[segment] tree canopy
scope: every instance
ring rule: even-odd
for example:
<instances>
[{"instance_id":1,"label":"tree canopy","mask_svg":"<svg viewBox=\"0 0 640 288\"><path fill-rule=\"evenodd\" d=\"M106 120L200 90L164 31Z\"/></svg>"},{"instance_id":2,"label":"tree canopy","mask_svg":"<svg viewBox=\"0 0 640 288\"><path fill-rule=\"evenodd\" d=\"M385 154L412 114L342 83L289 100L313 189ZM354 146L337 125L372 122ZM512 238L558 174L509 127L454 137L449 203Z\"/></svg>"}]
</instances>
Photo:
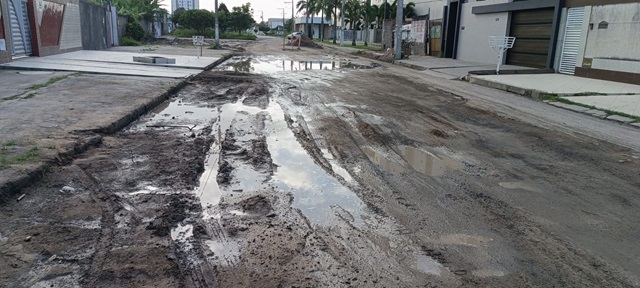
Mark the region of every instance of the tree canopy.
<instances>
[{"instance_id":1,"label":"tree canopy","mask_svg":"<svg viewBox=\"0 0 640 288\"><path fill-rule=\"evenodd\" d=\"M198 32L204 34L206 28L213 27L215 19L214 14L207 10L202 9L200 10L189 10L185 11L181 14L179 19L179 23L187 28L195 29Z\"/></svg>"},{"instance_id":2,"label":"tree canopy","mask_svg":"<svg viewBox=\"0 0 640 288\"><path fill-rule=\"evenodd\" d=\"M252 15L253 11L249 2L238 7L233 7L230 13L229 22L229 28L240 33L246 30L251 28L255 22Z\"/></svg>"}]
</instances>

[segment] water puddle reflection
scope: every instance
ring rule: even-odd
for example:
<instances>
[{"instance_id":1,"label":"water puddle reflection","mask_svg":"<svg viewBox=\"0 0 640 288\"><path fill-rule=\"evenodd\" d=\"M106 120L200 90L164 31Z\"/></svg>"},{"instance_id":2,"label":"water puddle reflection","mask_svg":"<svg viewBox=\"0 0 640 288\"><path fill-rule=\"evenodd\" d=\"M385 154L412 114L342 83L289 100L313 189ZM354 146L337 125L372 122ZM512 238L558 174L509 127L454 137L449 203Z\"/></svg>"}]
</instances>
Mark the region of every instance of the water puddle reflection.
<instances>
[{"instance_id":1,"label":"water puddle reflection","mask_svg":"<svg viewBox=\"0 0 640 288\"><path fill-rule=\"evenodd\" d=\"M242 60L236 59L232 59L232 62L228 63L225 70L243 73L270 73L286 71L326 70L333 70L340 69L343 63L339 61L303 61L281 60L261 60L248 58Z\"/></svg>"},{"instance_id":2,"label":"water puddle reflection","mask_svg":"<svg viewBox=\"0 0 640 288\"><path fill-rule=\"evenodd\" d=\"M213 254L213 257L217 264L228 265L233 263L234 259L240 255L240 251L238 243L230 241L228 242L224 242L212 240L206 240L205 243Z\"/></svg>"},{"instance_id":3,"label":"water puddle reflection","mask_svg":"<svg viewBox=\"0 0 640 288\"><path fill-rule=\"evenodd\" d=\"M442 269L442 265L435 260L430 257L423 255L417 255L416 258L416 268L420 271L426 274L440 275L440 270Z\"/></svg>"},{"instance_id":4,"label":"water puddle reflection","mask_svg":"<svg viewBox=\"0 0 640 288\"><path fill-rule=\"evenodd\" d=\"M326 224L333 212L333 207L338 206L349 212L354 219L356 226L362 225L361 215L365 205L357 195L318 165L297 140L294 134L288 127L284 118L284 113L277 103L273 109L272 122L266 126L270 132L267 138L268 145L274 164L279 165L270 182L280 190L293 192L294 198L293 207L298 208L305 214L312 224Z\"/></svg>"},{"instance_id":5,"label":"water puddle reflection","mask_svg":"<svg viewBox=\"0 0 640 288\"><path fill-rule=\"evenodd\" d=\"M358 196L318 165L302 146L287 125L284 112L278 103L272 101L266 109L262 109L245 105L239 102L222 105L218 109L213 131L217 140L210 150L205 165L205 171L201 176L197 193L204 208L210 207L219 203L223 195L236 194L232 191L258 191L262 189L274 189L292 193L294 197L293 207L299 208L313 224L326 224L333 214L334 206L338 206L349 212L354 219L355 225L359 225L363 222L360 215L365 206ZM264 173L253 169L250 165L245 165L241 163L233 163L234 169L232 173L233 180L229 186L222 187L218 185L217 179L221 148L221 140L225 137L224 133L238 117L238 113L248 113L253 116L259 113L267 113L264 131L272 160L276 167L271 178L265 177ZM332 169L347 181L353 181L348 172L334 163Z\"/></svg>"},{"instance_id":6,"label":"water puddle reflection","mask_svg":"<svg viewBox=\"0 0 640 288\"><path fill-rule=\"evenodd\" d=\"M161 121L165 122L168 120L180 120L184 119L193 120L208 120L214 117L216 108L214 107L200 106L190 103L186 103L181 99L175 99L163 102L151 111L155 114L151 120L153 122Z\"/></svg>"},{"instance_id":7,"label":"water puddle reflection","mask_svg":"<svg viewBox=\"0 0 640 288\"><path fill-rule=\"evenodd\" d=\"M363 151L371 161L378 165L385 171L393 173L404 173L416 171L429 176L442 176L448 171L463 169L463 164L456 160L446 155L440 155L427 151L413 147L407 146L398 147L402 160L395 161L390 159L391 157L375 150L369 147L364 147Z\"/></svg>"}]
</instances>

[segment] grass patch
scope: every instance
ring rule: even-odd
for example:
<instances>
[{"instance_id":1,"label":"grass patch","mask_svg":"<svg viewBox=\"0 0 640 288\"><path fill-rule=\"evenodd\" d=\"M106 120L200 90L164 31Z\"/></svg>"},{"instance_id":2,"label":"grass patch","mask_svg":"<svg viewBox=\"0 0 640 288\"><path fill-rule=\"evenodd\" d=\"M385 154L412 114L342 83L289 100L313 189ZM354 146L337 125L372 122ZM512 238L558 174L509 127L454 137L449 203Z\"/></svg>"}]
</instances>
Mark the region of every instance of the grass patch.
<instances>
[{"instance_id":1,"label":"grass patch","mask_svg":"<svg viewBox=\"0 0 640 288\"><path fill-rule=\"evenodd\" d=\"M2 97L2 101L6 101L18 99L22 94L19 94L11 96L3 98Z\"/></svg>"},{"instance_id":2,"label":"grass patch","mask_svg":"<svg viewBox=\"0 0 640 288\"><path fill-rule=\"evenodd\" d=\"M62 76L54 77L48 80L47 82L39 84L34 85L29 88L29 90L36 90L47 87L55 83L65 79L69 77L71 75L66 75L68 76Z\"/></svg>"},{"instance_id":3,"label":"grass patch","mask_svg":"<svg viewBox=\"0 0 640 288\"><path fill-rule=\"evenodd\" d=\"M230 33L224 33L220 35L220 39L225 39L244 40L256 40L257 38L257 36L253 34L248 34L242 33L244 34Z\"/></svg>"},{"instance_id":4,"label":"grass patch","mask_svg":"<svg viewBox=\"0 0 640 288\"><path fill-rule=\"evenodd\" d=\"M16 147L16 143L14 140L10 140L3 143L0 148L0 170L5 169L9 166L15 164L21 164L35 162L40 159L39 153L39 149L37 147L33 147L25 152L18 154L12 157L9 156L9 151Z\"/></svg>"},{"instance_id":5,"label":"grass patch","mask_svg":"<svg viewBox=\"0 0 640 288\"><path fill-rule=\"evenodd\" d=\"M382 48L378 46L374 46L370 45L367 46L363 45L355 45L354 47L350 41L344 43L344 47L348 47L362 50L377 51L382 51ZM324 40L326 41L313 40L319 43L336 46L340 46L339 41L335 44L334 45L333 40Z\"/></svg>"},{"instance_id":6,"label":"grass patch","mask_svg":"<svg viewBox=\"0 0 640 288\"><path fill-rule=\"evenodd\" d=\"M119 45L124 46L140 46L141 44L140 42L131 38L127 37L122 37L119 42Z\"/></svg>"},{"instance_id":7,"label":"grass patch","mask_svg":"<svg viewBox=\"0 0 640 288\"><path fill-rule=\"evenodd\" d=\"M30 93L26 96L25 95L24 99L29 99L33 98L38 94L36 93L32 93L34 92Z\"/></svg>"},{"instance_id":8,"label":"grass patch","mask_svg":"<svg viewBox=\"0 0 640 288\"><path fill-rule=\"evenodd\" d=\"M560 97L556 94L545 94L540 97L543 100L553 102L558 102L566 104L578 106L590 109L599 110L604 112L608 115L616 115L632 119L636 122L640 121L640 117L621 112L605 109L601 109L594 106L575 102L565 98Z\"/></svg>"}]
</instances>

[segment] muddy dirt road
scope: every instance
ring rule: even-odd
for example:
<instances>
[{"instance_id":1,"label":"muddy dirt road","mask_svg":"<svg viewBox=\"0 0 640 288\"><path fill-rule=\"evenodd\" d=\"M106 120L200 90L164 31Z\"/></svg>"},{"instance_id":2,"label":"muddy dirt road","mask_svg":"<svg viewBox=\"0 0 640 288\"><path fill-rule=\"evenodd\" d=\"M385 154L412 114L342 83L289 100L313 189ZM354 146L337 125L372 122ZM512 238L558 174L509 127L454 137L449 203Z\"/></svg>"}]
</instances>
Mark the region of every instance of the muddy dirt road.
<instances>
[{"instance_id":1,"label":"muddy dirt road","mask_svg":"<svg viewBox=\"0 0 640 288\"><path fill-rule=\"evenodd\" d=\"M640 285L640 255L637 246L640 236L640 154L634 146L634 131L605 122L594 136L623 131L611 144L574 127L571 111L547 110L568 122L564 126L550 118L536 122L536 117L524 117L500 104L493 109L487 100L469 100L456 82L386 64L342 54L330 49L282 52L278 39L264 39L250 45L245 54L236 56L214 70L202 73L172 98L116 135L102 135L100 143L24 190L25 199L0 206L0 287L631 287ZM538 109L546 109L531 100L520 99Z\"/></svg>"}]
</instances>

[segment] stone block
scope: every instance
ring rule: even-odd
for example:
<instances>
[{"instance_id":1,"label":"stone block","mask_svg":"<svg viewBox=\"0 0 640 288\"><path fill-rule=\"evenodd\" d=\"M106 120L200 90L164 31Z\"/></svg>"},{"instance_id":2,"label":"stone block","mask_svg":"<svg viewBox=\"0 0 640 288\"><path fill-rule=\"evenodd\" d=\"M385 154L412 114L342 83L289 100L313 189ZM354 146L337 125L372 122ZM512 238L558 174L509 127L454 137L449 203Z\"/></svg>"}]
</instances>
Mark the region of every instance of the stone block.
<instances>
[{"instance_id":1,"label":"stone block","mask_svg":"<svg viewBox=\"0 0 640 288\"><path fill-rule=\"evenodd\" d=\"M608 114L603 111L594 109L589 110L583 112L583 113L591 115L597 117L602 118L606 118Z\"/></svg>"},{"instance_id":2,"label":"stone block","mask_svg":"<svg viewBox=\"0 0 640 288\"><path fill-rule=\"evenodd\" d=\"M606 119L611 120L622 123L630 123L634 121L634 119L622 116L616 115L611 115L606 118Z\"/></svg>"}]
</instances>

